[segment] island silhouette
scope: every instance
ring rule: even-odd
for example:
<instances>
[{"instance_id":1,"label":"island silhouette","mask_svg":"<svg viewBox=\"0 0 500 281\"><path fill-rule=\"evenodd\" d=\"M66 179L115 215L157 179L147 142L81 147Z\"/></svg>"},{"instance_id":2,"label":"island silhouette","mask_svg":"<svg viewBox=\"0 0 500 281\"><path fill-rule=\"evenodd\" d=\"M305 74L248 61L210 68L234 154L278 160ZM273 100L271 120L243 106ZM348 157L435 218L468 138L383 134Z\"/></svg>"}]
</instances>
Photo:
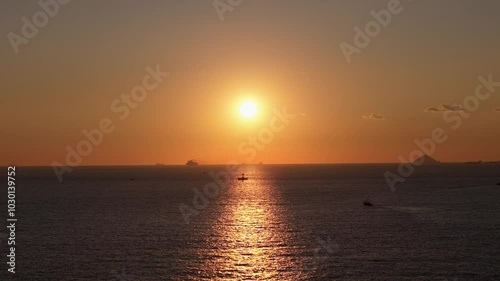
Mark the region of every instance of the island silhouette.
<instances>
[{"instance_id":1,"label":"island silhouette","mask_svg":"<svg viewBox=\"0 0 500 281\"><path fill-rule=\"evenodd\" d=\"M440 164L440 161L437 160L433 158L426 154L424 154L424 155L420 157L413 162L413 164L421 165L422 164Z\"/></svg>"}]
</instances>

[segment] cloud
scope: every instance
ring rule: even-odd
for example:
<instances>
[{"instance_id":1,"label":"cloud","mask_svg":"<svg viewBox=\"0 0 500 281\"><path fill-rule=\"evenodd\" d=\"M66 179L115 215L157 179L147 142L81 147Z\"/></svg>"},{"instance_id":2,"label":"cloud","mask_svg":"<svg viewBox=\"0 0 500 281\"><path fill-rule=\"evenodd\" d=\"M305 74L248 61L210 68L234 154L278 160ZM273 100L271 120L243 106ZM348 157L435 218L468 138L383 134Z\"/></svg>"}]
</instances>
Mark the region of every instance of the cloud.
<instances>
[{"instance_id":1,"label":"cloud","mask_svg":"<svg viewBox=\"0 0 500 281\"><path fill-rule=\"evenodd\" d=\"M500 112L500 106L495 108L492 110L495 112Z\"/></svg>"},{"instance_id":2,"label":"cloud","mask_svg":"<svg viewBox=\"0 0 500 281\"><path fill-rule=\"evenodd\" d=\"M430 107L425 109L425 112L456 112L465 111L465 109L460 105L454 105L452 106L444 104L439 105L441 106L435 107Z\"/></svg>"},{"instance_id":3,"label":"cloud","mask_svg":"<svg viewBox=\"0 0 500 281\"><path fill-rule=\"evenodd\" d=\"M385 116L381 114L375 113L373 113L367 116L362 116L362 118L369 120L381 120L385 119Z\"/></svg>"}]
</instances>

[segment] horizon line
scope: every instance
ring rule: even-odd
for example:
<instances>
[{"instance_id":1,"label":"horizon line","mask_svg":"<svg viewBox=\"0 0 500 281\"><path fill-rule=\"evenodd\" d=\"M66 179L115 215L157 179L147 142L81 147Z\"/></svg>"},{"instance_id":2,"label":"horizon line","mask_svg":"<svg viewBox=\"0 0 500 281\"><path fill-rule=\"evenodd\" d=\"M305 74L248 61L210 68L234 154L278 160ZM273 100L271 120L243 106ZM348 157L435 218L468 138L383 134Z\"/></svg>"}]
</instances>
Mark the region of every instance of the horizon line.
<instances>
[{"instance_id":1,"label":"horizon line","mask_svg":"<svg viewBox=\"0 0 500 281\"><path fill-rule=\"evenodd\" d=\"M245 163L233 164L236 165L301 165L367 165L394 164L398 165L403 163L406 164L413 162L346 162L328 163L323 163ZM169 166L189 166L185 164L167 164L157 163L155 164L105 164L85 165L81 165L70 168L87 167L132 167ZM491 164L500 163L500 159L496 161L460 161L440 162L434 164L463 164L474 163ZM51 165L20 165L12 164L10 165L1 165L0 167L7 167L11 166L22 167L54 167ZM224 164L220 163L208 163L204 164L200 164L193 166L222 166L229 165L228 163Z\"/></svg>"}]
</instances>

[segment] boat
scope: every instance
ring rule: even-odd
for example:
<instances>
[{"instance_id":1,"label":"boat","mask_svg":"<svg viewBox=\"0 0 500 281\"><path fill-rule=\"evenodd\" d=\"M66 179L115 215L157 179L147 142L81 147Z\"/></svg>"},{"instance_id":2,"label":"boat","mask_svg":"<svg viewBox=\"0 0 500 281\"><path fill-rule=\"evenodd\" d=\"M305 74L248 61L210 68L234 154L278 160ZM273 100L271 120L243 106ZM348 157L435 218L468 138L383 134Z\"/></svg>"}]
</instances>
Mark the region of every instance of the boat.
<instances>
[{"instance_id":1,"label":"boat","mask_svg":"<svg viewBox=\"0 0 500 281\"><path fill-rule=\"evenodd\" d=\"M373 206L373 205L367 198L363 203L364 206Z\"/></svg>"},{"instance_id":2,"label":"boat","mask_svg":"<svg viewBox=\"0 0 500 281\"><path fill-rule=\"evenodd\" d=\"M242 173L242 176L237 178L239 181L243 181L248 180L248 177L246 177L245 178L244 173Z\"/></svg>"},{"instance_id":3,"label":"boat","mask_svg":"<svg viewBox=\"0 0 500 281\"><path fill-rule=\"evenodd\" d=\"M199 164L193 160L189 160L186 164L188 166L196 166Z\"/></svg>"}]
</instances>

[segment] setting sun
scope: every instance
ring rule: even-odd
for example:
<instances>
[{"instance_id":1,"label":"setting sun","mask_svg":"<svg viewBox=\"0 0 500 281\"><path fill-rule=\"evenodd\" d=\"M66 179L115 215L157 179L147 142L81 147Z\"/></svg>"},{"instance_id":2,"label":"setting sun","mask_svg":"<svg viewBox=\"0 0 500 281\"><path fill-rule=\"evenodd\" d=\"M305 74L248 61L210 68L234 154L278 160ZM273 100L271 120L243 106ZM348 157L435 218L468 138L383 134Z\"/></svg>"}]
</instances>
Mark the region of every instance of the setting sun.
<instances>
[{"instance_id":1,"label":"setting sun","mask_svg":"<svg viewBox=\"0 0 500 281\"><path fill-rule=\"evenodd\" d=\"M257 106L254 102L250 101L246 101L240 105L240 113L243 117L248 118L252 118L256 115L257 111Z\"/></svg>"}]
</instances>

